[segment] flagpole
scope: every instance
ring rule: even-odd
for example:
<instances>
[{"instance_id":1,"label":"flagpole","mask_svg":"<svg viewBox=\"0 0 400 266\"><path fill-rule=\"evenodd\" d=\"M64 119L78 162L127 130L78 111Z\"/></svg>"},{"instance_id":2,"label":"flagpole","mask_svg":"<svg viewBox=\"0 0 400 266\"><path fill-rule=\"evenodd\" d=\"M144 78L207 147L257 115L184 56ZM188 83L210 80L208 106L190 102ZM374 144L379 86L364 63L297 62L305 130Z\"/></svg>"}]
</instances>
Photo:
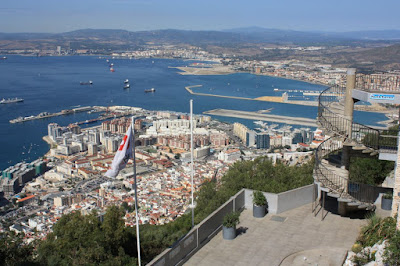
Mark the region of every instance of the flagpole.
<instances>
[{"instance_id":1,"label":"flagpole","mask_svg":"<svg viewBox=\"0 0 400 266\"><path fill-rule=\"evenodd\" d=\"M194 226L194 191L193 172L193 101L191 98L190 103L190 118L191 136L191 200L192 218L192 229Z\"/></svg>"},{"instance_id":2,"label":"flagpole","mask_svg":"<svg viewBox=\"0 0 400 266\"><path fill-rule=\"evenodd\" d=\"M136 166L135 153L135 143L134 126L134 122L135 120L133 116L132 118L131 125L132 141L133 169L134 178L135 202L136 223L137 246L138 260L138 265L141 266L141 261L140 244L139 225L138 207L137 188Z\"/></svg>"}]
</instances>

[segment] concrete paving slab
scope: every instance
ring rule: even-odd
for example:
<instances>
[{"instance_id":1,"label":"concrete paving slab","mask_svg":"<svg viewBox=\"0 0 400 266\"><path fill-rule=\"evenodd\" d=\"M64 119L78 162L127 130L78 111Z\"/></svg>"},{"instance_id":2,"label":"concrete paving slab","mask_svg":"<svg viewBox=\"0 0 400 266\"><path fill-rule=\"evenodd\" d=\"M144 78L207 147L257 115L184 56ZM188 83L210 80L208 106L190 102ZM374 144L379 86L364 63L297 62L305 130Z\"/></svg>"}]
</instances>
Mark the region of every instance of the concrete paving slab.
<instances>
[{"instance_id":1,"label":"concrete paving slab","mask_svg":"<svg viewBox=\"0 0 400 266\"><path fill-rule=\"evenodd\" d=\"M271 219L274 215L267 215L263 218L253 218L251 210L244 210L240 218L241 222L238 227L247 228L233 240L227 241L222 238L222 230L213 239L196 253L185 265L273 265L316 265L341 265L344 256L354 243L359 233L360 227L367 221L356 219L352 219L329 213L323 222L320 215L316 217L311 213L311 203L301 207L281 213L278 216L287 218L283 221L276 221L276 218Z\"/></svg>"}]
</instances>

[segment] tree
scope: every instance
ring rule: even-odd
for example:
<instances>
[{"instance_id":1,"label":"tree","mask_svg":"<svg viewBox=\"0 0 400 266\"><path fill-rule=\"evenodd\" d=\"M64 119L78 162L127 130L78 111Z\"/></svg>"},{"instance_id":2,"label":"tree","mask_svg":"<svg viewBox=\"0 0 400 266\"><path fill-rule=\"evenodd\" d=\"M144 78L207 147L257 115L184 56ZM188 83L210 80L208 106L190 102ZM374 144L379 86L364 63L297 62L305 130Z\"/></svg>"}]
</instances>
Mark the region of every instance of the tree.
<instances>
[{"instance_id":1,"label":"tree","mask_svg":"<svg viewBox=\"0 0 400 266\"><path fill-rule=\"evenodd\" d=\"M57 222L53 228L53 232L48 235L46 240L42 241L38 248L38 259L40 263L47 265L51 265L55 264L60 265L80 265L84 264L107 265L128 265L136 262L136 241L135 237L130 230L126 228L122 218L124 213L122 209L114 206L108 209L105 215L103 224L100 223L96 212L84 216L77 212L65 215Z\"/></svg>"},{"instance_id":2,"label":"tree","mask_svg":"<svg viewBox=\"0 0 400 266\"><path fill-rule=\"evenodd\" d=\"M34 257L33 256L34 248L32 244L23 244L23 234L16 235L13 231L8 233L0 233L0 266L7 265L35 265Z\"/></svg>"},{"instance_id":3,"label":"tree","mask_svg":"<svg viewBox=\"0 0 400 266\"><path fill-rule=\"evenodd\" d=\"M394 162L389 161L379 160L376 158L364 158L352 157L349 170L349 177L351 181L366 184L375 185L379 185L383 182L386 177L394 168Z\"/></svg>"}]
</instances>

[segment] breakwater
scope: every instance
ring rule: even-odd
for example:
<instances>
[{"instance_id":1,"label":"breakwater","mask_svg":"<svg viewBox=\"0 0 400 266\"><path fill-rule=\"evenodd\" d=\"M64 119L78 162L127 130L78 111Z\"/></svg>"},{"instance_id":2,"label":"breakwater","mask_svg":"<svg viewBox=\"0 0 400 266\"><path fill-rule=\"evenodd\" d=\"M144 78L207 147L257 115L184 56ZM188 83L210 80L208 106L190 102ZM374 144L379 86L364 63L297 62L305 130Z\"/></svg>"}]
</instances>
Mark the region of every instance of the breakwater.
<instances>
[{"instance_id":1,"label":"breakwater","mask_svg":"<svg viewBox=\"0 0 400 266\"><path fill-rule=\"evenodd\" d=\"M235 99L245 100L260 101L266 101L283 103L284 101L283 97L270 96L266 96L255 98L251 98L235 96L230 96L213 94L203 93L193 92L192 88L195 88L202 87L202 85L196 85L192 86L188 86L184 88L192 95L206 96L217 97Z\"/></svg>"}]
</instances>

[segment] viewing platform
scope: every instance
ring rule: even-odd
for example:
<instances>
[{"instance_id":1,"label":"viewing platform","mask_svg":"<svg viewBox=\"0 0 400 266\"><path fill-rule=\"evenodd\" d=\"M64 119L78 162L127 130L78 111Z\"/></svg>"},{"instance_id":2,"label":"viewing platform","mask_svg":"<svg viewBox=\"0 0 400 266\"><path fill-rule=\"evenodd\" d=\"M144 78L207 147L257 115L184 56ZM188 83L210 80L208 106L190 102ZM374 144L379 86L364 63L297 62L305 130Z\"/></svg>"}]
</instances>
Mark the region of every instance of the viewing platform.
<instances>
[{"instance_id":1,"label":"viewing platform","mask_svg":"<svg viewBox=\"0 0 400 266\"><path fill-rule=\"evenodd\" d=\"M234 240L224 240L221 231L215 237L184 264L189 266L200 265L287 265L341 265L358 236L360 226L364 224L364 220L345 218L331 214L326 217L323 223L310 212L311 204L309 204L281 213L279 215L269 214L262 218L254 218L251 210L244 210L241 214L237 230L239 234Z\"/></svg>"}]
</instances>

